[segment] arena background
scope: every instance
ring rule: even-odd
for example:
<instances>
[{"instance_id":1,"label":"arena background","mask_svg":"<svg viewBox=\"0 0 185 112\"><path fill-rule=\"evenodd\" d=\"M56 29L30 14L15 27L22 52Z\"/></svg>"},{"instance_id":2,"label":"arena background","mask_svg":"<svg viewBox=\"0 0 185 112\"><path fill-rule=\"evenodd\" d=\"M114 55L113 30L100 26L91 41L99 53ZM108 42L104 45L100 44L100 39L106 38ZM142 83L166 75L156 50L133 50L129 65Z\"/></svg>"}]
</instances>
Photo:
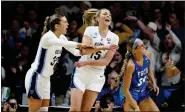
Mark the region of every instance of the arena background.
<instances>
[{"instance_id":1,"label":"arena background","mask_svg":"<svg viewBox=\"0 0 185 112\"><path fill-rule=\"evenodd\" d=\"M79 2L67 1L1 1L1 49L2 53L1 58L1 66L4 68L1 72L2 76L1 81L2 88L10 89L10 93L8 96L14 97L20 105L18 110L23 111L27 110L25 95L24 82L25 75L35 57L37 49L40 39L44 21L46 16L49 16L55 13L65 13L60 10L66 9L65 14L69 22L70 26L67 36L69 36L69 40L81 42L81 37L77 31L83 24L82 17L84 9L93 8L106 8L111 10L113 20L112 31L125 32L125 30L120 28L119 23L125 24L129 27L134 31L134 29L139 29L135 24L129 21L124 21L124 18L129 14L134 15L142 19L146 26L150 21L155 21L155 16L154 9L160 9L162 15L161 26L165 27L164 26L166 22L170 24L169 17L169 13L175 12L177 18L178 18L180 26L178 30L173 30L181 42L182 44L181 58L177 65L181 72L181 80L177 84L168 86L162 86L159 80L158 85L163 90L164 94L157 99L164 99L159 106L160 110L169 111L176 111L174 110L182 111L185 109L184 100L184 82L185 78L184 73L184 30L185 12L184 10L185 6L185 2L183 1L174 2L150 1L106 1ZM54 106L55 100L55 96L58 96L61 98L66 97L65 96L70 84L70 78L72 71L70 68L69 64L73 63L80 57L75 57L70 54L65 50L62 54L60 61L55 73L51 79L52 84L51 91L51 106L50 111L67 111L70 107ZM21 71L19 67L19 62L21 58L21 53L26 53L26 64L24 65ZM125 46L125 42L121 42L119 51L123 59L126 50ZM157 32L161 39L164 39L165 32L163 28ZM2 108L3 110L3 102L8 99L6 96L1 96ZM24 30L27 26L31 28L30 32L25 32ZM141 30L140 36L142 39L145 37L143 32ZM160 79L161 74L156 71L156 74L160 74L156 77ZM115 108L115 111L123 111L119 108ZM67 59L62 59L63 55L67 57ZM118 70L123 63L119 63ZM156 100L155 95L152 99ZM66 6L67 7L72 10L67 10ZM107 71L106 77L110 70ZM109 85L105 84L105 88ZM108 67L108 69L113 69L109 67ZM153 95L153 92L150 93ZM64 97L60 97L62 95ZM66 63L67 65L63 64Z\"/></svg>"}]
</instances>

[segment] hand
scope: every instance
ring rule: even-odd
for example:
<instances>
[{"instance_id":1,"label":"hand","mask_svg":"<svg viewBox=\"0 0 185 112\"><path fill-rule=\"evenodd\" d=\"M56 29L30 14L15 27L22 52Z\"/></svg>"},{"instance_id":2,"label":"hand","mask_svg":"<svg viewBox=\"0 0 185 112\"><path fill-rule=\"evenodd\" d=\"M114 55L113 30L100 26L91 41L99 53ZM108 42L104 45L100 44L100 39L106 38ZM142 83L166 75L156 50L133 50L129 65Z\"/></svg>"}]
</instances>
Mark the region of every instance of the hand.
<instances>
[{"instance_id":1,"label":"hand","mask_svg":"<svg viewBox=\"0 0 185 112\"><path fill-rule=\"evenodd\" d=\"M24 26L27 31L30 27L30 26L28 22L24 22Z\"/></svg>"},{"instance_id":2,"label":"hand","mask_svg":"<svg viewBox=\"0 0 185 112\"><path fill-rule=\"evenodd\" d=\"M80 48L94 48L94 46L81 43L78 43L77 47Z\"/></svg>"},{"instance_id":3,"label":"hand","mask_svg":"<svg viewBox=\"0 0 185 112\"><path fill-rule=\"evenodd\" d=\"M165 66L167 67L165 68L172 68L173 66L173 61L169 58Z\"/></svg>"},{"instance_id":4,"label":"hand","mask_svg":"<svg viewBox=\"0 0 185 112\"><path fill-rule=\"evenodd\" d=\"M79 61L77 62L75 62L75 66L79 68L85 66L86 65L85 62Z\"/></svg>"},{"instance_id":5,"label":"hand","mask_svg":"<svg viewBox=\"0 0 185 112\"><path fill-rule=\"evenodd\" d=\"M96 101L95 106L95 108L99 109L100 107L100 101Z\"/></svg>"},{"instance_id":6,"label":"hand","mask_svg":"<svg viewBox=\"0 0 185 112\"><path fill-rule=\"evenodd\" d=\"M110 63L110 67L113 68L117 65L117 61L114 61Z\"/></svg>"},{"instance_id":7,"label":"hand","mask_svg":"<svg viewBox=\"0 0 185 112\"><path fill-rule=\"evenodd\" d=\"M11 108L11 106L9 106L9 111L12 112L16 112L16 110L17 110L15 106L13 107L15 108Z\"/></svg>"},{"instance_id":8,"label":"hand","mask_svg":"<svg viewBox=\"0 0 185 112\"><path fill-rule=\"evenodd\" d=\"M109 48L111 51L111 49L115 49L118 50L119 48L119 46L114 44L111 44Z\"/></svg>"},{"instance_id":9,"label":"hand","mask_svg":"<svg viewBox=\"0 0 185 112\"><path fill-rule=\"evenodd\" d=\"M136 106L134 110L135 111L137 112L140 111L139 106Z\"/></svg>"},{"instance_id":10,"label":"hand","mask_svg":"<svg viewBox=\"0 0 185 112\"><path fill-rule=\"evenodd\" d=\"M116 22L116 27L121 27L122 25L121 21L120 23L119 21L117 24Z\"/></svg>"},{"instance_id":11,"label":"hand","mask_svg":"<svg viewBox=\"0 0 185 112\"><path fill-rule=\"evenodd\" d=\"M155 84L153 84L153 88L155 93L156 91L156 97L159 93L159 89L157 85Z\"/></svg>"},{"instance_id":12,"label":"hand","mask_svg":"<svg viewBox=\"0 0 185 112\"><path fill-rule=\"evenodd\" d=\"M8 110L10 106L6 101L3 106L3 111L8 111Z\"/></svg>"},{"instance_id":13,"label":"hand","mask_svg":"<svg viewBox=\"0 0 185 112\"><path fill-rule=\"evenodd\" d=\"M11 71L15 74L16 74L16 68L15 67L11 67Z\"/></svg>"},{"instance_id":14,"label":"hand","mask_svg":"<svg viewBox=\"0 0 185 112\"><path fill-rule=\"evenodd\" d=\"M131 111L140 111L139 106L138 106L136 101L133 99L129 101L128 102L128 103L131 107L133 110Z\"/></svg>"},{"instance_id":15,"label":"hand","mask_svg":"<svg viewBox=\"0 0 185 112\"><path fill-rule=\"evenodd\" d=\"M169 31L171 30L171 25L170 25L166 23L166 30Z\"/></svg>"},{"instance_id":16,"label":"hand","mask_svg":"<svg viewBox=\"0 0 185 112\"><path fill-rule=\"evenodd\" d=\"M133 16L128 16L123 20L135 21L137 20L137 17Z\"/></svg>"}]
</instances>

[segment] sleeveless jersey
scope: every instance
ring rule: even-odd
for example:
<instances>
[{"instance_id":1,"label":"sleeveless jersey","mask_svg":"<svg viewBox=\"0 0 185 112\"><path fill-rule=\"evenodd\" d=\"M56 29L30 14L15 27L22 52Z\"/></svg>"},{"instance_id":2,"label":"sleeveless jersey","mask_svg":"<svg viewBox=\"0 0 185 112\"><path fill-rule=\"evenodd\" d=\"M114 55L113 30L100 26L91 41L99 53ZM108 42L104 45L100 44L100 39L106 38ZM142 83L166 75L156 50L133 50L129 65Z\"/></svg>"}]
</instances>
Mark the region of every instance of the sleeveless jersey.
<instances>
[{"instance_id":1,"label":"sleeveless jersey","mask_svg":"<svg viewBox=\"0 0 185 112\"><path fill-rule=\"evenodd\" d=\"M132 79L130 88L133 89L137 89L142 90L146 88L147 84L146 85L146 80L148 77L150 62L150 61L147 56L144 55L143 57L144 59L143 66L138 65L134 59L132 57L131 60L132 58L134 65L135 63L135 70L133 74L132 75Z\"/></svg>"}]
</instances>

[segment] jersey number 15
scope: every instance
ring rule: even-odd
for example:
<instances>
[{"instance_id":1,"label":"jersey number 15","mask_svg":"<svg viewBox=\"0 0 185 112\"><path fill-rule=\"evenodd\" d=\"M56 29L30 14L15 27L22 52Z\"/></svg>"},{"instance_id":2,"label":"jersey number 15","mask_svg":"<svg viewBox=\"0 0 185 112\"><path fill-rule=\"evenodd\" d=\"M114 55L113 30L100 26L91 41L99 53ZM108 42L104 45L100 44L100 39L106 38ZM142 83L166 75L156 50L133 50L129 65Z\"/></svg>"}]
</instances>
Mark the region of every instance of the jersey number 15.
<instances>
[{"instance_id":1,"label":"jersey number 15","mask_svg":"<svg viewBox=\"0 0 185 112\"><path fill-rule=\"evenodd\" d=\"M97 51L99 52L94 53L89 57L96 60L98 60L100 57L102 52L101 51Z\"/></svg>"}]
</instances>

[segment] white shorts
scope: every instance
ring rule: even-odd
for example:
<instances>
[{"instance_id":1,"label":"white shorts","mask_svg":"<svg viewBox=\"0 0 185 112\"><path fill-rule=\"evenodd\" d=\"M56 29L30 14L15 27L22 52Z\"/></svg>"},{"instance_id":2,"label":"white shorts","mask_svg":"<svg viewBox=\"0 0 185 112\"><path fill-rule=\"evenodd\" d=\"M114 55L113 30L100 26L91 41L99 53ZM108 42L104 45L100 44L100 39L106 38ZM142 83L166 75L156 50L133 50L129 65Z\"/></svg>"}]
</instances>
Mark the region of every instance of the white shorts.
<instances>
[{"instance_id":1,"label":"white shorts","mask_svg":"<svg viewBox=\"0 0 185 112\"><path fill-rule=\"evenodd\" d=\"M33 70L30 69L30 71L29 69L26 75L25 82L26 93L28 98L33 97L31 98L38 99L50 99L50 78L46 78L41 75L37 73Z\"/></svg>"},{"instance_id":2,"label":"white shorts","mask_svg":"<svg viewBox=\"0 0 185 112\"><path fill-rule=\"evenodd\" d=\"M71 88L77 88L83 91L84 93L86 89L93 91L100 92L102 89L104 85L105 81L104 70L96 70L92 68L88 67L84 67L78 68L77 67L75 68L74 69L71 82Z\"/></svg>"}]
</instances>

